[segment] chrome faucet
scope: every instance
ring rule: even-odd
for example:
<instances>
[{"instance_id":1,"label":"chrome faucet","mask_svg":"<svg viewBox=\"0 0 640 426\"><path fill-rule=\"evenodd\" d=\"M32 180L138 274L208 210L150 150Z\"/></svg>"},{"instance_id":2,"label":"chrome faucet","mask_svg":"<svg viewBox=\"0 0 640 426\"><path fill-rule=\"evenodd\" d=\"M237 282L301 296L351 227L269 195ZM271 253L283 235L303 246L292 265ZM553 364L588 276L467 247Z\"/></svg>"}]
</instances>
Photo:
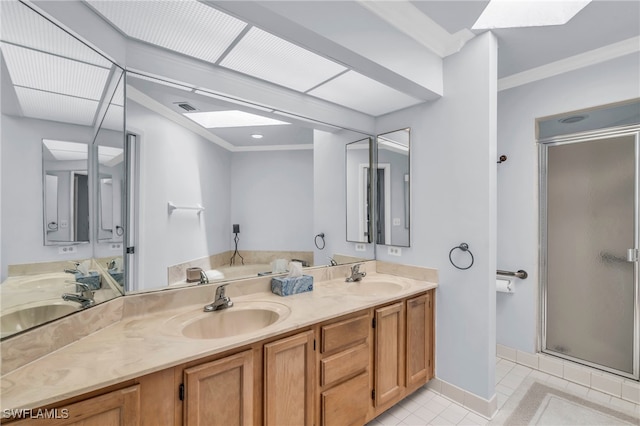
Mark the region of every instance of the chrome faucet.
<instances>
[{"instance_id":1,"label":"chrome faucet","mask_svg":"<svg viewBox=\"0 0 640 426\"><path fill-rule=\"evenodd\" d=\"M358 268L362 265L360 264L356 264L351 267L351 275L344 280L347 282L354 282L359 281L366 276L366 272L360 272Z\"/></svg>"},{"instance_id":2,"label":"chrome faucet","mask_svg":"<svg viewBox=\"0 0 640 426\"><path fill-rule=\"evenodd\" d=\"M215 300L210 304L204 306L204 312L209 312L221 310L229 308L233 306L233 302L225 294L225 290L226 284L217 287L215 295Z\"/></svg>"},{"instance_id":3,"label":"chrome faucet","mask_svg":"<svg viewBox=\"0 0 640 426\"><path fill-rule=\"evenodd\" d=\"M205 284L209 283L209 281L208 276L207 276L205 271L204 270L200 270L200 279L199 284ZM223 291L224 293L224 290Z\"/></svg>"},{"instance_id":4,"label":"chrome faucet","mask_svg":"<svg viewBox=\"0 0 640 426\"><path fill-rule=\"evenodd\" d=\"M62 299L66 301L71 301L75 302L80 303L82 308L86 308L95 305L94 293L88 285L83 283L75 282L76 287L76 291L80 291L80 294L66 293L62 294Z\"/></svg>"},{"instance_id":5,"label":"chrome faucet","mask_svg":"<svg viewBox=\"0 0 640 426\"><path fill-rule=\"evenodd\" d=\"M328 257L328 258L330 262L330 266L337 266L338 264L332 257Z\"/></svg>"}]
</instances>

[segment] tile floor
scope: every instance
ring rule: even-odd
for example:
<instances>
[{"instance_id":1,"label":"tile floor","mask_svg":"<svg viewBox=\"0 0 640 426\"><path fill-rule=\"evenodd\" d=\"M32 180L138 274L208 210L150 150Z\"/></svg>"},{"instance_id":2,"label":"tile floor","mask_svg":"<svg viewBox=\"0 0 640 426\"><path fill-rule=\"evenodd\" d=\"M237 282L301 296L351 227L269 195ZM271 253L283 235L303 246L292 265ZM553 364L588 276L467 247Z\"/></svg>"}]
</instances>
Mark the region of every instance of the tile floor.
<instances>
[{"instance_id":1,"label":"tile floor","mask_svg":"<svg viewBox=\"0 0 640 426\"><path fill-rule=\"evenodd\" d=\"M466 426L488 424L489 420L444 397L425 386L411 395L394 407L370 422L368 426L396 426L457 425ZM632 403L568 381L552 375L520 365L505 359L497 358L496 370L496 389L498 408L500 409L523 381L527 377L535 378L539 381L549 383L561 388L565 388L570 391L604 405L609 405L631 411L640 416L640 406Z\"/></svg>"}]
</instances>

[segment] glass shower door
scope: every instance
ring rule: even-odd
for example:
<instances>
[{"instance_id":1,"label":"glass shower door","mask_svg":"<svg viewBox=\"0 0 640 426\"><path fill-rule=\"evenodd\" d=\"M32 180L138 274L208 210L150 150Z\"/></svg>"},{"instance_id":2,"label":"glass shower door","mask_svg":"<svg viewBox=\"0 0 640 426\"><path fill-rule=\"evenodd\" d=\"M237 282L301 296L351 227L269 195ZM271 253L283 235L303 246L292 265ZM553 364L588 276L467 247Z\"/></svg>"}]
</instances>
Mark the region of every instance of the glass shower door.
<instances>
[{"instance_id":1,"label":"glass shower door","mask_svg":"<svg viewBox=\"0 0 640 426\"><path fill-rule=\"evenodd\" d=\"M543 145L543 194L546 190L546 228L543 221L543 254L546 270L543 274L543 289L545 317L543 351L630 377L638 377L638 328L637 262L633 258L638 253L637 202L638 133L633 133L586 140L557 142Z\"/></svg>"}]
</instances>

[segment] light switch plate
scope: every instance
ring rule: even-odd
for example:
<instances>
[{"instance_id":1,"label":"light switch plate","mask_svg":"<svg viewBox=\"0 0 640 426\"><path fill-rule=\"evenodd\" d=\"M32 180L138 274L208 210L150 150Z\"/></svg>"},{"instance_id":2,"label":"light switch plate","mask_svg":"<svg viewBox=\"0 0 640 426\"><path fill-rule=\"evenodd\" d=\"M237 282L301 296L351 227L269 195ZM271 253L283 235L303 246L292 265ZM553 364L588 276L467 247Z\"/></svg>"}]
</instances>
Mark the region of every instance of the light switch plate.
<instances>
[{"instance_id":1,"label":"light switch plate","mask_svg":"<svg viewBox=\"0 0 640 426\"><path fill-rule=\"evenodd\" d=\"M388 254L394 256L401 256L402 254L402 249L399 247L388 246Z\"/></svg>"},{"instance_id":2,"label":"light switch plate","mask_svg":"<svg viewBox=\"0 0 640 426\"><path fill-rule=\"evenodd\" d=\"M356 243L358 244L355 244L355 250L359 252L361 252L366 251L366 247L365 244L360 243Z\"/></svg>"},{"instance_id":3,"label":"light switch plate","mask_svg":"<svg viewBox=\"0 0 640 426\"><path fill-rule=\"evenodd\" d=\"M122 251L123 248L122 243L110 243L109 248L113 251Z\"/></svg>"},{"instance_id":4,"label":"light switch plate","mask_svg":"<svg viewBox=\"0 0 640 426\"><path fill-rule=\"evenodd\" d=\"M393 218L392 225L395 226L400 226L401 224L401 219L399 218Z\"/></svg>"}]
</instances>

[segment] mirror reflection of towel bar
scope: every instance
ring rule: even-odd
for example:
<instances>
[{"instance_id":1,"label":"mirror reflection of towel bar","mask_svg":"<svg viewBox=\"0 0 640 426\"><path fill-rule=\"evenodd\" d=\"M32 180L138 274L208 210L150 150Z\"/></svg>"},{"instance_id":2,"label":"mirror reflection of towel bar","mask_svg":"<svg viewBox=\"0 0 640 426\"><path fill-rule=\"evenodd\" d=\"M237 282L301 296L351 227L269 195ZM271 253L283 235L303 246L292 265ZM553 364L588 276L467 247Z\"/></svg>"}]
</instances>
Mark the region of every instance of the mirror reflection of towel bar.
<instances>
[{"instance_id":1,"label":"mirror reflection of towel bar","mask_svg":"<svg viewBox=\"0 0 640 426\"><path fill-rule=\"evenodd\" d=\"M507 276L511 276L523 279L526 279L528 276L527 272L523 270L520 270L516 272L501 270L497 270L496 274L498 275Z\"/></svg>"},{"instance_id":2,"label":"mirror reflection of towel bar","mask_svg":"<svg viewBox=\"0 0 640 426\"><path fill-rule=\"evenodd\" d=\"M168 201L168 213L170 214L175 210L196 210L198 215L203 211L205 210L205 208L199 204L198 204L194 206L182 206L176 205L172 202Z\"/></svg>"}]
</instances>

